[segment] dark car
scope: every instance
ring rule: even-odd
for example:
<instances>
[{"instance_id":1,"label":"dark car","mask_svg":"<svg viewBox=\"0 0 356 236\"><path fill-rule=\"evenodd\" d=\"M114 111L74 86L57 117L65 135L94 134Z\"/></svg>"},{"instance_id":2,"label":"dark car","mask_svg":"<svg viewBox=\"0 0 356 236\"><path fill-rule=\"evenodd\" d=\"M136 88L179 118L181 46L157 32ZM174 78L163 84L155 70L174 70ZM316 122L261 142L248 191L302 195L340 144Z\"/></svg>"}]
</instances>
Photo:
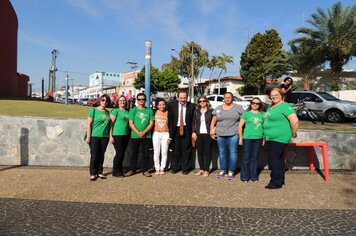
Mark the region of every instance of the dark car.
<instances>
[{"instance_id":1,"label":"dark car","mask_svg":"<svg viewBox=\"0 0 356 236\"><path fill-rule=\"evenodd\" d=\"M303 100L307 108L315 112L320 116L324 117L325 120L331 122L335 123L344 121L346 117L347 118L356 118L356 102L351 101L341 100L337 98L326 92L304 91L294 91L288 98L287 102L294 104L298 103L298 101Z\"/></svg>"}]
</instances>

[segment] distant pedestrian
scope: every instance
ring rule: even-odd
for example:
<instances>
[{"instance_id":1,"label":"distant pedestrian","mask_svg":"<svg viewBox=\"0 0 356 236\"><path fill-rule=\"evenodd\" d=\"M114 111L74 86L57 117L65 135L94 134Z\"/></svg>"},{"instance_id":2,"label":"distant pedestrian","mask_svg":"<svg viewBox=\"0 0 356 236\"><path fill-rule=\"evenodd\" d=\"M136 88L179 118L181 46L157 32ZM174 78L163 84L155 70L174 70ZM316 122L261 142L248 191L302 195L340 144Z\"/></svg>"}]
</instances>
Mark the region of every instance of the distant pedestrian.
<instances>
[{"instance_id":1,"label":"distant pedestrian","mask_svg":"<svg viewBox=\"0 0 356 236\"><path fill-rule=\"evenodd\" d=\"M134 103L133 102L133 97L132 92L130 89L126 95L127 102L128 104L128 108L131 109L132 108Z\"/></svg>"},{"instance_id":2,"label":"distant pedestrian","mask_svg":"<svg viewBox=\"0 0 356 236\"><path fill-rule=\"evenodd\" d=\"M263 143L263 123L262 102L258 97L254 97L251 101L247 111L242 114L239 125L239 144L243 146L243 154L242 158L241 167L240 177L241 181L246 182L250 180L253 182L258 182L258 175L257 171L258 167L258 157L260 149Z\"/></svg>"},{"instance_id":3,"label":"distant pedestrian","mask_svg":"<svg viewBox=\"0 0 356 236\"><path fill-rule=\"evenodd\" d=\"M241 116L244 111L242 107L238 105L233 103L233 95L230 91L224 94L224 104L216 107L212 114L213 114L212 122L211 123L210 134L213 139L217 139L219 154L220 172L218 176L219 179L222 179L226 177L230 180L234 179L236 170L238 154L238 146L239 138L238 131L239 121ZM227 162L229 159L229 165Z\"/></svg>"},{"instance_id":4,"label":"distant pedestrian","mask_svg":"<svg viewBox=\"0 0 356 236\"><path fill-rule=\"evenodd\" d=\"M115 103L117 108L112 111L110 115L112 123L110 134L110 142L114 145L115 151L115 156L113 160L113 168L112 175L116 177L124 177L123 172L123 162L125 153L129 140L129 130L130 132L129 123L129 113L127 110L127 102L125 96L120 96Z\"/></svg>"},{"instance_id":5,"label":"distant pedestrian","mask_svg":"<svg viewBox=\"0 0 356 236\"><path fill-rule=\"evenodd\" d=\"M171 140L169 140L169 135L168 116L168 112L166 109L166 101L163 99L157 99L157 110L155 114L155 123L153 136L152 141L153 141L154 159L154 163L156 174L161 175L165 174L164 170L166 166L167 161L168 149ZM161 155L161 162L160 159L160 153Z\"/></svg>"},{"instance_id":6,"label":"distant pedestrian","mask_svg":"<svg viewBox=\"0 0 356 236\"><path fill-rule=\"evenodd\" d=\"M298 123L298 118L292 106L288 103L284 101L284 94L279 88L275 88L271 90L270 97L272 101L272 105L268 109L264 116L264 123L263 123L266 142L269 148L268 154L269 166L271 170L271 179L269 183L265 188L270 189L276 189L281 188L285 183L285 168L284 151L291 139L297 137Z\"/></svg>"},{"instance_id":7,"label":"distant pedestrian","mask_svg":"<svg viewBox=\"0 0 356 236\"><path fill-rule=\"evenodd\" d=\"M90 110L88 114L87 127L87 136L85 141L90 145L91 156L90 161L90 180L95 181L98 177L102 179L106 179L106 177L103 173L103 165L105 152L109 141L110 123L110 112L105 108L111 104L110 97L107 95L102 95L98 100L98 106Z\"/></svg>"},{"instance_id":8,"label":"distant pedestrian","mask_svg":"<svg viewBox=\"0 0 356 236\"><path fill-rule=\"evenodd\" d=\"M198 98L198 104L193 117L192 133L192 137L193 143L195 142L198 153L199 170L195 175L201 175L205 177L209 177L209 172L211 161L211 148L213 140L210 135L210 129L212 117L212 111L211 106L206 96L203 95Z\"/></svg>"},{"instance_id":9,"label":"distant pedestrian","mask_svg":"<svg viewBox=\"0 0 356 236\"><path fill-rule=\"evenodd\" d=\"M139 93L137 96L138 105L129 111L129 125L131 129L131 133L130 146L131 147L130 154L130 170L125 175L126 177L134 175L136 173L137 169L138 151L141 146L143 157L141 163L141 169L142 173L145 177L149 177L153 176L149 172L149 151L152 146L152 136L151 131L154 124L154 118L153 109L145 107L146 97L145 93Z\"/></svg>"}]
</instances>

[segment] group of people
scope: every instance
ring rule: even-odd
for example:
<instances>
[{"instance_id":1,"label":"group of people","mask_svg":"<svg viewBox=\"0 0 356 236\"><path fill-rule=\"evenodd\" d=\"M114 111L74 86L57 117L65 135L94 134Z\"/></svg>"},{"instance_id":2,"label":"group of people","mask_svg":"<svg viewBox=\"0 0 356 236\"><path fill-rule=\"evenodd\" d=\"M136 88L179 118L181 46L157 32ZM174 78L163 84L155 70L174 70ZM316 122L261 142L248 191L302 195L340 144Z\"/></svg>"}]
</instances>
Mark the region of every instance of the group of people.
<instances>
[{"instance_id":1,"label":"group of people","mask_svg":"<svg viewBox=\"0 0 356 236\"><path fill-rule=\"evenodd\" d=\"M266 188L271 189L281 188L284 184L285 165L283 152L291 138L297 136L298 120L294 110L288 103L284 102L285 93L280 88L274 88L269 95L273 103L264 114L262 110L262 101L256 97L251 100L249 108L245 111L238 105L233 103L233 94L229 92L224 94L224 103L213 110L206 96L202 95L198 99L196 104L189 102L187 92L181 90L178 94L177 99L167 104L163 98L156 101L156 113L150 108L145 107L146 95L140 92L136 97L138 105L127 111L127 100L125 96L119 97L116 101L116 108L109 112L106 108L110 101L109 95L101 95L98 106L89 111L88 116L86 141L90 146L91 155L90 166L90 180L94 181L98 178L105 179L106 177L103 173L104 154L109 142L113 144L116 152L113 162L113 170L112 175L118 177L128 177L136 174L139 149L142 149L141 173L146 177L153 176L149 171L149 151L153 145L155 174L162 175L166 172L169 146L173 151L170 168L173 175L181 171L183 175L187 175L191 170L191 156L193 148L197 148L199 170L196 175L208 177L210 173L212 143L215 139L218 143L220 171L217 178L231 180L235 178L237 168L238 150L238 145L243 145L240 179L244 182L258 182L258 158L261 147L266 143L269 147L268 156L271 173L271 179ZM125 152L128 146L131 147L129 151L129 172L123 173L123 163Z\"/></svg>"}]
</instances>

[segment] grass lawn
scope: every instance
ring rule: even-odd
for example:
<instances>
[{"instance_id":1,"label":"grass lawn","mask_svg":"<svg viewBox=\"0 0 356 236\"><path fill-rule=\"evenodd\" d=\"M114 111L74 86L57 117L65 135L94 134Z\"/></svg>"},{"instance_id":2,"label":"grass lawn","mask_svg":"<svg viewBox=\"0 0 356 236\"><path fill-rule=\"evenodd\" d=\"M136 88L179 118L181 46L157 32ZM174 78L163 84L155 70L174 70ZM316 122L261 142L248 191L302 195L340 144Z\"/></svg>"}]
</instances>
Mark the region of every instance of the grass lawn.
<instances>
[{"instance_id":1,"label":"grass lawn","mask_svg":"<svg viewBox=\"0 0 356 236\"><path fill-rule=\"evenodd\" d=\"M76 105L66 105L61 103L57 103L38 100L30 100L26 99L22 100L14 99L0 99L0 103L1 107L0 111L0 115L21 116L51 117L54 118L68 119L72 118L77 119L86 119L88 111L91 107ZM300 129L316 130L335 131L343 131L356 132L356 122L350 122L338 124L330 123L326 123L323 125L318 121L316 125L311 122L302 120L304 121L300 121Z\"/></svg>"},{"instance_id":2,"label":"grass lawn","mask_svg":"<svg viewBox=\"0 0 356 236\"><path fill-rule=\"evenodd\" d=\"M1 99L0 102L1 107L0 111L0 115L21 116L26 116L47 117L67 119L69 118L82 119L86 119L88 111L91 107L76 105L66 105L61 103L49 102L45 101L27 100L13 100Z\"/></svg>"}]
</instances>

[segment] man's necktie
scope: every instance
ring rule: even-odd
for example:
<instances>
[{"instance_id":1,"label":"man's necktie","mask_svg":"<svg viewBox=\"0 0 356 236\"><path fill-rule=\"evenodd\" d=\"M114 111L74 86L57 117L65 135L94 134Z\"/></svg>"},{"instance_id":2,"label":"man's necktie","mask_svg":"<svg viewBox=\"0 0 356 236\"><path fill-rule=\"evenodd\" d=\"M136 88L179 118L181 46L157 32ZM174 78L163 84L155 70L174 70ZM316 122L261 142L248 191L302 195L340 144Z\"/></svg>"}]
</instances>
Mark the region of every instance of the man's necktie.
<instances>
[{"instance_id":1,"label":"man's necktie","mask_svg":"<svg viewBox=\"0 0 356 236\"><path fill-rule=\"evenodd\" d=\"M184 127L183 112L183 107L181 104L180 117L180 123L179 132L182 137L184 133Z\"/></svg>"}]
</instances>

